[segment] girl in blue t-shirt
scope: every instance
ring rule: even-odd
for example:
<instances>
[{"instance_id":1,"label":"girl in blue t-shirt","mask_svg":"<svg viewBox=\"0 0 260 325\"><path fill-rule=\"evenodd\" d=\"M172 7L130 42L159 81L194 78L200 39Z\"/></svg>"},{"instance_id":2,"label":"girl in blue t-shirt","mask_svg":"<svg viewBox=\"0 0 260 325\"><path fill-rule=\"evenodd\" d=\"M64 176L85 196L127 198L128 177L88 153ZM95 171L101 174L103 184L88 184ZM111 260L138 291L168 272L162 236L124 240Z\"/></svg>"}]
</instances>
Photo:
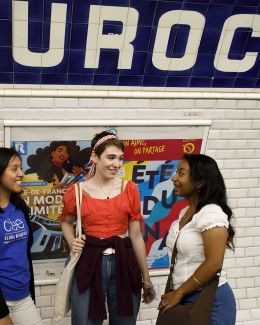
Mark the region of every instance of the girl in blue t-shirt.
<instances>
[{"instance_id":1,"label":"girl in blue t-shirt","mask_svg":"<svg viewBox=\"0 0 260 325\"><path fill-rule=\"evenodd\" d=\"M3 303L7 305L9 309L11 318L14 325L38 325L42 324L41 319L34 303L35 298L33 272L30 251L33 239L29 219L29 210L25 202L20 196L22 189L22 179L24 175L22 168L21 158L14 148L2 148L0 150L0 293L4 298Z\"/></svg>"}]
</instances>

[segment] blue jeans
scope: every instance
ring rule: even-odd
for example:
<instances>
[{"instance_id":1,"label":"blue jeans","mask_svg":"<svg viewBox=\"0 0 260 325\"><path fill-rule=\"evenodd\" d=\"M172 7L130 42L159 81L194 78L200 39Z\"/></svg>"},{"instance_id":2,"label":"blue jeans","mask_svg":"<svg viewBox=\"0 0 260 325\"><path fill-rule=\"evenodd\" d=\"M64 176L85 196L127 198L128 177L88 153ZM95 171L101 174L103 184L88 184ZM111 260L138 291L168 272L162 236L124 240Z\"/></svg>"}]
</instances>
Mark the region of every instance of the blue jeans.
<instances>
[{"instance_id":1,"label":"blue jeans","mask_svg":"<svg viewBox=\"0 0 260 325\"><path fill-rule=\"evenodd\" d=\"M133 294L132 296L133 304L133 309L134 311L133 316L126 317L124 316L118 316L117 312L116 275L115 254L107 255L102 257L102 285L103 293L106 298L109 316L109 325L135 325L137 316L139 310L141 298L141 293L137 295ZM88 319L89 301L90 289L87 289L83 294L79 294L76 283L75 278L72 285L71 297L72 313L72 325L102 325L104 319L96 320Z\"/></svg>"},{"instance_id":2,"label":"blue jeans","mask_svg":"<svg viewBox=\"0 0 260 325\"><path fill-rule=\"evenodd\" d=\"M225 283L217 288L216 294L210 317L210 321L209 325L234 325L236 321L236 304L234 295L232 290L228 283ZM199 293L195 292L188 295L184 298L183 302L186 304L195 301Z\"/></svg>"}]
</instances>

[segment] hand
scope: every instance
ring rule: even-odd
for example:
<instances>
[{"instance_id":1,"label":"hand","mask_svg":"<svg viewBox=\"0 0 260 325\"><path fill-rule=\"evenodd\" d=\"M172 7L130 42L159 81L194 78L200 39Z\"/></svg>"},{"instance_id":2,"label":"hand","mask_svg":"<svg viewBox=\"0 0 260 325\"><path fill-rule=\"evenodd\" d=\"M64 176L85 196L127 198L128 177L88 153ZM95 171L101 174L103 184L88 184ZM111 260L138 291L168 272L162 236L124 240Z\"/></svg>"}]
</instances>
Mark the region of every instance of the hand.
<instances>
[{"instance_id":1,"label":"hand","mask_svg":"<svg viewBox=\"0 0 260 325\"><path fill-rule=\"evenodd\" d=\"M85 245L85 243L86 237L84 233L81 237L82 238L75 238L71 244L71 252L76 253L80 253L84 247Z\"/></svg>"},{"instance_id":2,"label":"hand","mask_svg":"<svg viewBox=\"0 0 260 325\"><path fill-rule=\"evenodd\" d=\"M147 303L145 304L150 303L151 303L155 296L155 292L153 286L153 284L151 283L143 283L143 293L142 298L143 298L142 302Z\"/></svg>"},{"instance_id":3,"label":"hand","mask_svg":"<svg viewBox=\"0 0 260 325\"><path fill-rule=\"evenodd\" d=\"M181 301L183 297L182 296L178 291L179 290L175 290L175 291L170 292L161 296L161 300L159 305L158 308L161 312L162 313L164 313L168 309L175 306Z\"/></svg>"},{"instance_id":4,"label":"hand","mask_svg":"<svg viewBox=\"0 0 260 325\"><path fill-rule=\"evenodd\" d=\"M13 323L9 315L5 317L0 319L0 325L13 325Z\"/></svg>"}]
</instances>

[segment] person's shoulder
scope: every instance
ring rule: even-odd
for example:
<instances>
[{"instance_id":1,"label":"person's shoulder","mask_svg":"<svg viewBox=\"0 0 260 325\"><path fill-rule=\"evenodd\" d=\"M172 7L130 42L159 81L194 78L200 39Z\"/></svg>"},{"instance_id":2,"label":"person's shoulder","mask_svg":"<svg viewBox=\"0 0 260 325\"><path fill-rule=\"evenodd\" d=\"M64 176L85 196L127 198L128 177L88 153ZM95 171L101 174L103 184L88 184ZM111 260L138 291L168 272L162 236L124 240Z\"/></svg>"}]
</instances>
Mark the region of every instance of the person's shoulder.
<instances>
[{"instance_id":1,"label":"person's shoulder","mask_svg":"<svg viewBox=\"0 0 260 325\"><path fill-rule=\"evenodd\" d=\"M75 191L75 184L72 184L67 187L67 192L74 192ZM77 187L79 185L77 184L76 184Z\"/></svg>"},{"instance_id":2,"label":"person's shoulder","mask_svg":"<svg viewBox=\"0 0 260 325\"><path fill-rule=\"evenodd\" d=\"M199 212L204 214L205 213L221 213L225 214L224 213L222 209L219 205L215 204L208 204L204 206L203 206Z\"/></svg>"},{"instance_id":3,"label":"person's shoulder","mask_svg":"<svg viewBox=\"0 0 260 325\"><path fill-rule=\"evenodd\" d=\"M208 204L201 208L201 209L198 213L194 215L194 219L193 217L194 222L201 231L207 230L216 227L220 227L225 226L223 227L228 227L228 216L225 214L220 206L216 204Z\"/></svg>"},{"instance_id":4,"label":"person's shoulder","mask_svg":"<svg viewBox=\"0 0 260 325\"><path fill-rule=\"evenodd\" d=\"M75 186L76 185L72 184L68 186L65 193L64 192L64 197L68 197L76 195L75 194Z\"/></svg>"},{"instance_id":5,"label":"person's shoulder","mask_svg":"<svg viewBox=\"0 0 260 325\"><path fill-rule=\"evenodd\" d=\"M122 180L125 184L126 186L133 187L137 187L137 185L134 181L130 180Z\"/></svg>"},{"instance_id":6,"label":"person's shoulder","mask_svg":"<svg viewBox=\"0 0 260 325\"><path fill-rule=\"evenodd\" d=\"M140 196L140 193L137 185L134 181L130 180L128 180L122 179L121 188L121 194L126 195L129 197L135 197Z\"/></svg>"},{"instance_id":7,"label":"person's shoulder","mask_svg":"<svg viewBox=\"0 0 260 325\"><path fill-rule=\"evenodd\" d=\"M138 187L136 183L134 181L130 180L122 180L123 184L123 190L128 191L138 191Z\"/></svg>"}]
</instances>

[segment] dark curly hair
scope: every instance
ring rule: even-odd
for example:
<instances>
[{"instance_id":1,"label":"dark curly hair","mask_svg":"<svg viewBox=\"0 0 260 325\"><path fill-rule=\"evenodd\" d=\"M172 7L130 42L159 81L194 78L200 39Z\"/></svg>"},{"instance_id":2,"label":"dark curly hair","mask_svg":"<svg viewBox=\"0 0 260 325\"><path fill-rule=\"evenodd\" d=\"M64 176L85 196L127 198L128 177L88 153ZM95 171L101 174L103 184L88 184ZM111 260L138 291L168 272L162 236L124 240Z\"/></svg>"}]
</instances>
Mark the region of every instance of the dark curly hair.
<instances>
[{"instance_id":1,"label":"dark curly hair","mask_svg":"<svg viewBox=\"0 0 260 325\"><path fill-rule=\"evenodd\" d=\"M79 146L76 143L76 141L52 141L50 145L43 148L39 148L36 150L36 154L30 155L27 160L28 165L30 168L25 171L25 174L37 173L39 179L41 179L49 183L53 181L53 174L55 173L60 181L63 176L61 168L54 166L51 157L51 153L55 150L60 146L66 146L69 156L69 161L65 163L62 168L68 172L72 172L72 167L75 166L81 167L85 165L89 161L91 150L90 148L85 148L81 150Z\"/></svg>"}]
</instances>

